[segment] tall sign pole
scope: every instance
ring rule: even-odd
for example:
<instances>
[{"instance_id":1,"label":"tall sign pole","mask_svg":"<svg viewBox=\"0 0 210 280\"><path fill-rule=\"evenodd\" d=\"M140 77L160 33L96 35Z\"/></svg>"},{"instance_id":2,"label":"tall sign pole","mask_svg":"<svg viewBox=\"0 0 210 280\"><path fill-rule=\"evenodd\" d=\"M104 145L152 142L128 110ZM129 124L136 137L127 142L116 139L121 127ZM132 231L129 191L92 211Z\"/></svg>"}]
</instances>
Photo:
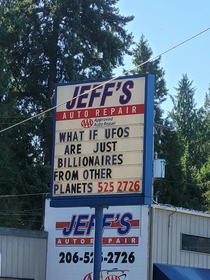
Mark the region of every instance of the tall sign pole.
<instances>
[{"instance_id":1,"label":"tall sign pole","mask_svg":"<svg viewBox=\"0 0 210 280\"><path fill-rule=\"evenodd\" d=\"M95 230L94 249L94 265L93 276L93 280L99 280L100 278L101 265L102 249L102 239L103 221L103 207L101 206L99 206L95 208Z\"/></svg>"}]
</instances>

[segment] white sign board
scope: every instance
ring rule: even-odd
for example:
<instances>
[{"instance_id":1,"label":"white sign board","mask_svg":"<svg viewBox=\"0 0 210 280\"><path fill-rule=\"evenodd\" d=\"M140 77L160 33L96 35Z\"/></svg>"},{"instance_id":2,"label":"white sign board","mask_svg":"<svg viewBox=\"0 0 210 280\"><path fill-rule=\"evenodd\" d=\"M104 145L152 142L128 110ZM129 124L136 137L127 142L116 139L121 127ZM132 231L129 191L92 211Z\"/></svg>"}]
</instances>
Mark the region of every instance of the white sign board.
<instances>
[{"instance_id":1,"label":"white sign board","mask_svg":"<svg viewBox=\"0 0 210 280\"><path fill-rule=\"evenodd\" d=\"M49 206L49 200L46 200L45 225L45 230L49 232L48 241L47 264L47 276L46 280L68 279L81 280L92 280L93 265L94 235L94 225L95 221L94 210L87 207L75 208L53 208ZM121 280L128 280L128 276L127 271L129 271L129 279L135 279L137 274L139 279L143 280L147 280L148 232L148 206L144 205L142 206L113 206L108 209L104 209L103 225L102 270L110 270L117 269L125 272L118 275Z\"/></svg>"},{"instance_id":2,"label":"white sign board","mask_svg":"<svg viewBox=\"0 0 210 280\"><path fill-rule=\"evenodd\" d=\"M54 127L54 158L52 178L51 199L55 201L59 199L66 199L70 198L73 202L75 197L84 197L88 198L92 196L104 197L105 196L113 197L115 195L121 196L129 194L142 194L143 188L143 157L145 130L145 103L146 77L137 77L131 76L103 84L98 81L57 85L56 90L56 99L58 107L56 109ZM151 160L147 155L146 159ZM56 205L58 208L62 205Z\"/></svg>"}]
</instances>

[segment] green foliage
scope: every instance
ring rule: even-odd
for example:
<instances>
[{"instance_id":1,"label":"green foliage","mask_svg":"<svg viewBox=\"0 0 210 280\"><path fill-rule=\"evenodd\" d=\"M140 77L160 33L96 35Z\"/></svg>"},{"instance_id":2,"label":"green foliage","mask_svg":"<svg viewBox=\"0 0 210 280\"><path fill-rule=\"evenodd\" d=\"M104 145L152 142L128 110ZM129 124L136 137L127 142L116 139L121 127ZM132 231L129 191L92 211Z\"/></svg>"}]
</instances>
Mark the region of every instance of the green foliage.
<instances>
[{"instance_id":1,"label":"green foliage","mask_svg":"<svg viewBox=\"0 0 210 280\"><path fill-rule=\"evenodd\" d=\"M205 94L204 107L199 110L199 114L198 118L203 121L202 122L203 126L202 127L202 131L203 141L202 146L204 146L204 149L203 149L206 156L206 161L209 159L210 155L210 140L209 142L210 136L210 89L209 87L209 92Z\"/></svg>"},{"instance_id":2,"label":"green foliage","mask_svg":"<svg viewBox=\"0 0 210 280\"><path fill-rule=\"evenodd\" d=\"M210 211L210 158L205 162L198 173L197 174L197 178L196 176L197 182L202 189L203 195L206 201L205 210Z\"/></svg>"},{"instance_id":3,"label":"green foliage","mask_svg":"<svg viewBox=\"0 0 210 280\"><path fill-rule=\"evenodd\" d=\"M11 191L10 197L3 196L5 197L0 197L0 204L1 208L0 217L1 226L6 227L10 227L11 225L15 228L23 228L21 216L22 211L21 202L18 197L17 194L16 189L13 187L11 190Z\"/></svg>"},{"instance_id":4,"label":"green foliage","mask_svg":"<svg viewBox=\"0 0 210 280\"><path fill-rule=\"evenodd\" d=\"M43 163L38 160L42 157L40 147L40 145L35 143L34 135L36 135L36 123L28 122L20 126L4 132L0 137L0 200L1 212L0 214L1 226L8 226L22 228L40 229L42 222L42 197L41 193L49 192L50 172L50 165L43 165ZM22 119L26 118L28 115L20 104L14 92L7 96L6 93L0 104L1 116L0 129L17 122ZM25 193L25 197L21 195Z\"/></svg>"},{"instance_id":5,"label":"green foliage","mask_svg":"<svg viewBox=\"0 0 210 280\"><path fill-rule=\"evenodd\" d=\"M55 83L66 82L95 78L110 77L114 68L123 64L123 55L127 53L132 41L132 35L125 30L125 25L134 18L119 15L119 11L115 6L118 0L41 0L6 0L0 2L0 107L1 113L0 130L25 119L53 106L53 91L55 87ZM3 133L0 137L0 203L2 211L6 214L1 216L1 226L12 226L28 228L40 228L41 222L42 195L38 193L49 192L51 151L52 151L53 112L49 112L43 116L23 124ZM1 195L15 195L10 197L1 197ZM29 194L23 198L21 194Z\"/></svg>"},{"instance_id":6,"label":"green foliage","mask_svg":"<svg viewBox=\"0 0 210 280\"><path fill-rule=\"evenodd\" d=\"M132 36L126 32L124 28L127 23L131 21L133 17L125 17L120 15L118 10L114 5L119 1L113 0L90 0L86 1L82 0L62 0L52 1L16 0L14 1L6 1L0 5L0 47L7 62L5 68L7 72L9 68L12 74L11 87L17 91L20 99L24 99L28 97L31 103L31 114L39 112L52 106L51 98L52 99L55 83L62 82L67 82L95 78L110 77L113 69L123 63L123 55L127 53L132 41ZM47 163L51 161L52 139L52 119L50 113L42 122L40 131L38 131L41 145L44 155L44 162Z\"/></svg>"},{"instance_id":7,"label":"green foliage","mask_svg":"<svg viewBox=\"0 0 210 280\"><path fill-rule=\"evenodd\" d=\"M179 140L177 132L173 130L171 124L167 119L163 120L161 105L167 97L168 91L166 88L166 83L164 77L165 71L160 67L161 57L155 60L144 64L133 72L133 74L142 74L149 73L155 75L155 122L154 126L155 130L154 143L154 151L158 153L158 158L162 158L166 160L166 170L165 179L155 179L154 184L154 194L158 191L160 191L159 202L167 204L172 204L178 206L187 206L186 201L186 197L184 194L184 188L182 182L183 173L182 168L181 159L183 152L183 148ZM133 62L136 66L151 59L153 54L152 50L144 36L142 35L139 42L133 52L134 59Z\"/></svg>"},{"instance_id":8,"label":"green foliage","mask_svg":"<svg viewBox=\"0 0 210 280\"><path fill-rule=\"evenodd\" d=\"M180 161L181 156L183 151L183 149L178 139L176 131L169 129L164 129L161 138L161 143L157 150L159 158L165 159L166 168L165 173L165 179L155 179L154 186L154 194L156 191L160 191L159 202L167 204L171 204L177 206L183 206L185 201L183 195L183 185L181 181L182 175L182 167Z\"/></svg>"},{"instance_id":9,"label":"green foliage","mask_svg":"<svg viewBox=\"0 0 210 280\"><path fill-rule=\"evenodd\" d=\"M45 95L49 98L52 94L49 90L50 82L66 82L90 78L109 77L114 67L122 64L123 54L127 52L132 40L132 36L125 31L124 26L134 17L126 17L120 16L118 9L113 6L118 1L106 1L102 0L88 1L80 1L76 0L70 1L65 0L51 1L38 1L27 0L23 1L14 1L9 3L0 24L3 29L2 44L11 46L6 53L11 60L10 65L16 73L15 79L20 81L21 85L25 85L25 92L31 96ZM32 88L37 85L35 90Z\"/></svg>"},{"instance_id":10,"label":"green foliage","mask_svg":"<svg viewBox=\"0 0 210 280\"><path fill-rule=\"evenodd\" d=\"M196 120L196 106L194 98L195 90L196 89L192 87L192 81L190 82L188 77L186 76L188 75L183 75L182 79L178 82L178 87L176 88L177 94L173 99L172 97L173 104L174 106L173 111L171 114L171 118L174 120L176 129L178 132L181 138L182 138L188 143L191 141L195 134L196 133L194 125Z\"/></svg>"},{"instance_id":11,"label":"green foliage","mask_svg":"<svg viewBox=\"0 0 210 280\"><path fill-rule=\"evenodd\" d=\"M201 186L198 179L199 170L208 159L207 137L209 134L209 126L206 117L206 113L204 109L197 109L194 98L195 89L192 85L192 81L190 81L187 75L183 75L181 80L178 83L177 94L173 99L172 97L174 107L170 116L174 122L179 142L182 147L182 153L180 156L181 171L180 181L182 181L182 190L181 194L184 199L182 203L183 207L199 210L206 210L208 203L204 194L204 190Z\"/></svg>"},{"instance_id":12,"label":"green foliage","mask_svg":"<svg viewBox=\"0 0 210 280\"><path fill-rule=\"evenodd\" d=\"M156 113L155 120L155 124L154 151L158 153L158 158L162 158L166 160L166 171L164 179L155 179L154 184L154 194L160 190L159 198L159 202L186 208L200 210L205 210L209 209L209 205L210 200L208 196L210 192L205 178L201 176L204 169L204 165L210 156L210 146L209 142L210 132L210 95L206 93L204 107L200 109L196 109L196 104L194 99L195 89L192 84L187 75L183 75L181 80L178 83L176 96L172 98L173 104L173 110L167 119L163 120L161 106L167 95L166 84L164 78L164 71L160 66L160 58L144 64L133 72L133 74L144 74L146 73L155 74L155 109ZM139 43L133 53L134 58L133 63L137 66L149 60L152 56L152 50L149 45L147 40L142 36ZM209 165L205 171L206 175L209 171ZM175 128L172 130L172 121ZM200 169L202 170L200 175Z\"/></svg>"},{"instance_id":13,"label":"green foliage","mask_svg":"<svg viewBox=\"0 0 210 280\"><path fill-rule=\"evenodd\" d=\"M206 118L204 109L197 109L196 105L194 100L195 88L192 87L192 83L187 76L188 75L183 75L182 79L180 80L176 89L178 94L173 99L174 108L170 116L174 120L176 130L179 136L180 140L187 149L188 153L188 162L187 166L194 166L199 169L208 158L207 153L207 148L206 143L209 136L209 120L207 121L208 118Z\"/></svg>"},{"instance_id":14,"label":"green foliage","mask_svg":"<svg viewBox=\"0 0 210 280\"><path fill-rule=\"evenodd\" d=\"M134 74L144 74L148 73L156 75L155 76L155 105L158 106L164 101L165 101L168 93L168 91L166 87L166 83L164 78L165 72L160 66L161 58L160 56L159 58L151 61L142 65L132 72ZM144 35L142 35L138 44L136 44L136 48L133 51L133 58L134 56L133 62L135 66L142 64L142 63L147 61L152 58L152 54L153 54L151 47L150 47L148 42L145 38Z\"/></svg>"}]
</instances>

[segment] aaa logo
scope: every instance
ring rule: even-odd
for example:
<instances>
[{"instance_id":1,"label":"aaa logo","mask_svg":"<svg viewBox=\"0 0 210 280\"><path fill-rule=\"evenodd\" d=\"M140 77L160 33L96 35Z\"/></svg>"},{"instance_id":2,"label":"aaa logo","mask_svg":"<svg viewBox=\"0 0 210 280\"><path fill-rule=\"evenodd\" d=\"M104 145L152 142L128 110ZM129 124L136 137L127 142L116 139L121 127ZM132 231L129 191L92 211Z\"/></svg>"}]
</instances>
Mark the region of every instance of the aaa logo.
<instances>
[{"instance_id":1,"label":"aaa logo","mask_svg":"<svg viewBox=\"0 0 210 280\"><path fill-rule=\"evenodd\" d=\"M88 128L92 126L93 124L93 120L91 119L85 119L81 121L81 126L84 128Z\"/></svg>"},{"instance_id":2,"label":"aaa logo","mask_svg":"<svg viewBox=\"0 0 210 280\"><path fill-rule=\"evenodd\" d=\"M105 280L124 280L128 277L126 277L127 275L125 274L123 274L119 276L115 275L110 275L105 278ZM94 279L92 277L93 273L91 272L89 273L85 276L83 280L90 280Z\"/></svg>"},{"instance_id":3,"label":"aaa logo","mask_svg":"<svg viewBox=\"0 0 210 280\"><path fill-rule=\"evenodd\" d=\"M116 275L110 275L106 277L105 280L120 280L120 277Z\"/></svg>"},{"instance_id":4,"label":"aaa logo","mask_svg":"<svg viewBox=\"0 0 210 280\"><path fill-rule=\"evenodd\" d=\"M85 276L83 280L92 280L92 272L89 273Z\"/></svg>"}]
</instances>

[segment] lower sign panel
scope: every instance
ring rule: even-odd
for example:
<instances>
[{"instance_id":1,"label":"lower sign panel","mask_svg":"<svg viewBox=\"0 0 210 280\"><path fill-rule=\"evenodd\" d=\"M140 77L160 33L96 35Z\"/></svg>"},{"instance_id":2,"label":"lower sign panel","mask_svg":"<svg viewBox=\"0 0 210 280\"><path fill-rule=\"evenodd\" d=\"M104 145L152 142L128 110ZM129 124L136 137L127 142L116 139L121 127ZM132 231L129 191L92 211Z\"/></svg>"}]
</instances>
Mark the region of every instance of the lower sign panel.
<instances>
[{"instance_id":1,"label":"lower sign panel","mask_svg":"<svg viewBox=\"0 0 210 280\"><path fill-rule=\"evenodd\" d=\"M49 233L48 240L47 269L47 280L55 280L64 278L68 275L69 279L80 280L92 280L94 253L94 232L95 214L94 210L86 207L80 208L51 208L49 205L49 200L46 200L45 229ZM118 207L114 206L104 210L103 225L103 241L102 254L101 258L103 271L111 271L115 270L122 271L126 271L123 273L108 273L105 277L118 277L122 280L128 280L128 274L130 279L135 279L137 274L141 280L147 280L148 221L148 206L128 206Z\"/></svg>"}]
</instances>

